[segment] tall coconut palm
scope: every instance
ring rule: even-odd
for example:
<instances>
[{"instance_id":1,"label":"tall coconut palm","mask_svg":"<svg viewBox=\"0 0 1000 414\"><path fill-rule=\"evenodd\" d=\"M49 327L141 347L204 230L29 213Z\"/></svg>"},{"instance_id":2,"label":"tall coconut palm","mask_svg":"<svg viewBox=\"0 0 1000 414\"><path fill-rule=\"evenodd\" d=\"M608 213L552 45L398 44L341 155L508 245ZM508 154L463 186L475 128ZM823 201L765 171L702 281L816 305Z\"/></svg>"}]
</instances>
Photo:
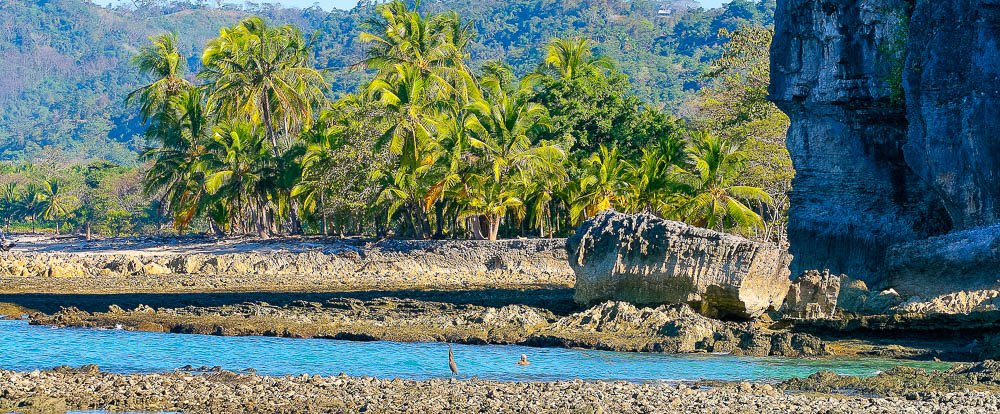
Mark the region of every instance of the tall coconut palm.
<instances>
[{"instance_id":1,"label":"tall coconut palm","mask_svg":"<svg viewBox=\"0 0 1000 414\"><path fill-rule=\"evenodd\" d=\"M216 128L206 154L202 159L200 167L205 173L205 190L217 202L225 206L228 227L231 232L244 233L252 230L262 237L267 236L272 229L275 212L268 203L278 197L275 177L278 173L277 162L271 155L271 150L267 138L251 124L243 123L230 123Z\"/></svg>"},{"instance_id":2,"label":"tall coconut palm","mask_svg":"<svg viewBox=\"0 0 1000 414\"><path fill-rule=\"evenodd\" d=\"M617 147L608 148L602 145L599 150L585 161L586 168L579 182L579 196L572 204L571 213L574 222L578 223L599 213L620 204L627 193L629 184L626 173L631 168L629 163L622 159Z\"/></svg>"},{"instance_id":3,"label":"tall coconut palm","mask_svg":"<svg viewBox=\"0 0 1000 414\"><path fill-rule=\"evenodd\" d=\"M469 104L470 111L475 115L468 124L471 134L470 145L482 168L469 191L471 212L479 211L487 220L490 226L489 233L490 240L496 240L499 227L508 209L514 208L518 213L523 213L524 201L517 190L525 176L558 176L562 174L565 155L561 149L552 145L535 145L528 134L534 130L548 127L548 114L544 107L529 100L528 93L531 85L525 84L518 88L508 91L499 79L488 76L482 81L483 97Z\"/></svg>"},{"instance_id":4,"label":"tall coconut palm","mask_svg":"<svg viewBox=\"0 0 1000 414\"><path fill-rule=\"evenodd\" d=\"M734 230L748 232L763 225L763 219L744 203L749 202L770 203L770 197L764 190L754 187L733 185L743 167L744 155L737 144L724 138L720 138L706 132L694 133L688 152L690 156L688 171L682 176L689 188L688 193L679 199L671 215L681 220L697 226L724 231Z\"/></svg>"},{"instance_id":5,"label":"tall coconut palm","mask_svg":"<svg viewBox=\"0 0 1000 414\"><path fill-rule=\"evenodd\" d=\"M21 214L20 209L20 205L23 194L19 192L16 182L10 182L0 187L0 215L2 215L5 229L8 231L15 218Z\"/></svg>"},{"instance_id":6,"label":"tall coconut palm","mask_svg":"<svg viewBox=\"0 0 1000 414\"><path fill-rule=\"evenodd\" d=\"M154 36L150 38L150 44L143 46L132 59L132 63L138 68L140 74L153 76L154 81L129 93L126 100L129 104L138 101L140 107L140 115L144 123L165 106L171 98L186 89L191 87L191 83L184 78L185 60L178 50L176 35L171 33Z\"/></svg>"},{"instance_id":7,"label":"tall coconut palm","mask_svg":"<svg viewBox=\"0 0 1000 414\"><path fill-rule=\"evenodd\" d=\"M529 100L527 86L512 92L505 91L498 79L486 78L483 82L484 98L473 102L469 106L475 117L469 125L473 137L471 144L483 157L494 177L498 182L513 168L538 168L553 167L541 161L557 159L562 152L558 147L550 145L534 146L529 136L529 132L536 129L548 127L548 114L544 106Z\"/></svg>"},{"instance_id":8,"label":"tall coconut palm","mask_svg":"<svg viewBox=\"0 0 1000 414\"><path fill-rule=\"evenodd\" d=\"M595 57L589 39L581 37L574 38L553 38L546 47L546 54L541 68L555 71L563 79L573 79L591 71L603 69L613 69L613 62L608 57Z\"/></svg>"},{"instance_id":9,"label":"tall coconut palm","mask_svg":"<svg viewBox=\"0 0 1000 414\"><path fill-rule=\"evenodd\" d=\"M408 8L405 3L397 0L377 6L377 16L366 21L364 25L366 30L360 34L359 41L369 45L363 65L384 72L391 72L395 66L400 64L412 66L426 74L450 67L455 68L464 66L465 50L471 38L471 26L462 24L457 14L453 13L433 14L422 15L416 11L420 2L415 2L413 9Z\"/></svg>"},{"instance_id":10,"label":"tall coconut palm","mask_svg":"<svg viewBox=\"0 0 1000 414\"><path fill-rule=\"evenodd\" d=\"M314 111L323 99L327 83L319 71L310 66L310 44L293 25L271 27L258 17L250 17L232 27L222 29L219 36L209 42L202 56L203 69L198 76L206 80L209 93L209 108L219 115L261 124L271 144L272 155L277 158L282 148L278 141L279 132L286 137L294 136L312 123Z\"/></svg>"},{"instance_id":11,"label":"tall coconut palm","mask_svg":"<svg viewBox=\"0 0 1000 414\"><path fill-rule=\"evenodd\" d=\"M446 85L443 79L433 74L423 74L417 66L399 64L394 67L391 73L373 80L368 87L368 93L385 108L379 117L390 119L395 123L383 135L376 140L376 150L382 150L387 146L390 153L399 157L400 166L413 170L427 163L425 158L431 155L436 147L432 129L433 120L430 109L440 101L432 89Z\"/></svg>"},{"instance_id":12,"label":"tall coconut palm","mask_svg":"<svg viewBox=\"0 0 1000 414\"><path fill-rule=\"evenodd\" d=\"M166 209L173 213L174 225L177 230L183 231L197 214L204 212L204 174L197 168L210 140L211 125L206 112L202 95L197 88L190 88L173 97L167 107L154 117L150 127L147 131L148 136L158 141L156 145L145 150L141 157L151 162L143 181L145 194L158 196Z\"/></svg>"},{"instance_id":13,"label":"tall coconut palm","mask_svg":"<svg viewBox=\"0 0 1000 414\"><path fill-rule=\"evenodd\" d=\"M40 212L43 219L56 222L56 235L60 234L61 225L63 220L70 216L76 205L78 198L72 194L68 194L60 180L51 179L43 181L41 188L41 199Z\"/></svg>"}]
</instances>

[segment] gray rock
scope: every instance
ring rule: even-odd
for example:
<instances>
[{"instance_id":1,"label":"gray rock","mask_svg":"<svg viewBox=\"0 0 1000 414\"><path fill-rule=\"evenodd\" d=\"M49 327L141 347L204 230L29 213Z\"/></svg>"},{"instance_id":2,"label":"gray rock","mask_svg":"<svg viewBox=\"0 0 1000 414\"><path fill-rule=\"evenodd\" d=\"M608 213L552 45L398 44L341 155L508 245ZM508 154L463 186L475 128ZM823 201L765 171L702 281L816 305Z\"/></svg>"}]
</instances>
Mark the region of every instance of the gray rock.
<instances>
[{"instance_id":1,"label":"gray rock","mask_svg":"<svg viewBox=\"0 0 1000 414\"><path fill-rule=\"evenodd\" d=\"M886 279L900 263L891 246L959 231L991 226L1000 222L1000 134L1000 87L1000 4L995 0L918 1L898 0L785 0L777 3L772 59L771 99L791 117L788 145L797 172L790 201L789 236L793 272L822 267L865 281L872 288L896 287L902 293L910 288ZM933 276L945 286L964 283L966 279L997 279L1000 273L981 269L971 276L952 272ZM935 269L920 269L920 258L906 268L921 277L933 274ZM978 266L974 259L955 268ZM955 257L970 258L976 250L970 250ZM929 293L950 293L944 288Z\"/></svg>"},{"instance_id":2,"label":"gray rock","mask_svg":"<svg viewBox=\"0 0 1000 414\"><path fill-rule=\"evenodd\" d=\"M690 304L707 316L758 317L770 308L779 309L790 283L788 267L791 257L777 246L755 242L739 237L661 219L651 215L627 215L606 211L581 225L574 236L567 240L571 266L576 274L575 299L580 304L592 304L609 300L627 301L639 305Z\"/></svg>"},{"instance_id":3,"label":"gray rock","mask_svg":"<svg viewBox=\"0 0 1000 414\"><path fill-rule=\"evenodd\" d=\"M866 312L866 305L868 298L871 293L869 289L864 281L849 278L845 275L841 275L840 280L841 281L837 303L838 308L845 312L860 313Z\"/></svg>"},{"instance_id":4,"label":"gray rock","mask_svg":"<svg viewBox=\"0 0 1000 414\"><path fill-rule=\"evenodd\" d=\"M905 296L918 296L929 298L952 292L1000 289L1000 225L957 232L929 239L900 244L892 247L887 254L888 284Z\"/></svg>"},{"instance_id":5,"label":"gray rock","mask_svg":"<svg viewBox=\"0 0 1000 414\"><path fill-rule=\"evenodd\" d=\"M942 203L933 200L933 191L906 165L901 148L906 141L908 125L897 74L905 46L896 44L906 31L906 14L896 13L908 7L906 0L834 0L828 1L788 0L777 3L774 41L772 45L771 98L791 119L787 142L796 172L790 197L789 237L790 252L796 257L791 266L795 274L811 269L826 269L863 280L874 286L882 286L884 254L889 245L944 232L949 227L933 217L944 216Z\"/></svg>"},{"instance_id":6,"label":"gray rock","mask_svg":"<svg viewBox=\"0 0 1000 414\"><path fill-rule=\"evenodd\" d=\"M905 44L907 55L903 77L909 126L907 142L903 148L907 164L925 181L931 184L934 191L944 203L955 229L961 230L1000 223L1000 116L1000 3L996 0L953 0L947 1L917 0L910 17L909 38Z\"/></svg>"},{"instance_id":7,"label":"gray rock","mask_svg":"<svg viewBox=\"0 0 1000 414\"><path fill-rule=\"evenodd\" d=\"M782 310L785 316L793 318L816 319L836 317L837 307L841 286L841 276L833 275L827 270L823 272L815 271L809 271L799 276L790 286Z\"/></svg>"}]
</instances>

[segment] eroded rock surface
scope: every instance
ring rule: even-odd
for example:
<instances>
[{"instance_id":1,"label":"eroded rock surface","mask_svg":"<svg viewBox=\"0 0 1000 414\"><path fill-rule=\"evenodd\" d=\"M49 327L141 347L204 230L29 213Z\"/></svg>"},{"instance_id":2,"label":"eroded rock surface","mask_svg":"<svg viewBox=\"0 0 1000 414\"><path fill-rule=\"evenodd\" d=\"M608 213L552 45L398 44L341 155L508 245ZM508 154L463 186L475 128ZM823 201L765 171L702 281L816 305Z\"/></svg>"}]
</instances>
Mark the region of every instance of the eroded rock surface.
<instances>
[{"instance_id":1,"label":"eroded rock surface","mask_svg":"<svg viewBox=\"0 0 1000 414\"><path fill-rule=\"evenodd\" d=\"M955 232L942 236L895 245L888 253L887 270L891 284L901 294L908 297L915 296L926 299L949 293L1000 290L1000 225Z\"/></svg>"},{"instance_id":2,"label":"eroded rock surface","mask_svg":"<svg viewBox=\"0 0 1000 414\"><path fill-rule=\"evenodd\" d=\"M841 286L841 276L833 275L828 272L809 271L799 276L790 286L782 310L785 317L813 319L835 317L837 313Z\"/></svg>"},{"instance_id":3,"label":"eroded rock surface","mask_svg":"<svg viewBox=\"0 0 1000 414\"><path fill-rule=\"evenodd\" d=\"M771 51L771 99L791 118L788 146L796 172L790 197L789 237L790 251L795 257L791 269L796 274L813 269L826 269L866 281L878 288L884 284L884 254L890 245L941 233L949 229L942 203L905 161L902 149L907 140L908 129L901 75L905 56L910 2L903 0L830 0L786 0L777 2L774 40Z\"/></svg>"},{"instance_id":4,"label":"eroded rock surface","mask_svg":"<svg viewBox=\"0 0 1000 414\"><path fill-rule=\"evenodd\" d=\"M607 211L585 222L567 242L570 264L576 274L575 301L584 304L592 304L608 300L620 300L642 305L674 304L687 303L709 316L757 317L770 308L779 309L790 284L788 265L792 257L776 246L751 241L741 237L699 228L645 214L628 215Z\"/></svg>"},{"instance_id":5,"label":"eroded rock surface","mask_svg":"<svg viewBox=\"0 0 1000 414\"><path fill-rule=\"evenodd\" d=\"M634 352L638 351L675 353L720 352L760 356L814 356L827 354L825 345L814 336L766 329L747 323L722 322L699 315L685 305L639 308L625 302L608 302L587 310L559 318L547 310L520 305L510 305L497 308L390 298L381 298L368 301L336 298L321 302L298 302L283 306L255 303L214 307L152 308L141 305L131 311L112 305L107 312L84 312L71 307L51 315L33 314L30 323L47 325L103 328L119 326L132 330L232 336L261 335L270 336L416 342L433 341L473 344L515 344L582 348Z\"/></svg>"},{"instance_id":6,"label":"eroded rock surface","mask_svg":"<svg viewBox=\"0 0 1000 414\"><path fill-rule=\"evenodd\" d=\"M0 254L0 292L103 293L148 291L288 291L392 289L554 286L572 287L574 275L567 262L563 239L548 240L464 241L407 241L391 240L365 245L288 243L294 251L279 249L234 249L218 252L196 247L180 252L149 250L118 252L107 250L93 252L79 251L62 253L52 252L18 251Z\"/></svg>"}]
</instances>

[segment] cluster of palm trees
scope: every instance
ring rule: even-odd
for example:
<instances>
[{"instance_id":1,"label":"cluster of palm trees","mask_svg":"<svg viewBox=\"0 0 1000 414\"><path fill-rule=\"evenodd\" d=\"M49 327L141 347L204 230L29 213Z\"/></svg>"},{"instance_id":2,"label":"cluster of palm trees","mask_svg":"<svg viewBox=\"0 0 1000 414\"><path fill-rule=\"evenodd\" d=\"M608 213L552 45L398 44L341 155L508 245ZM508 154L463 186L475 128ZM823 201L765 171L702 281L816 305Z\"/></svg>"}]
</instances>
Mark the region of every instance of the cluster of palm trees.
<instances>
[{"instance_id":1,"label":"cluster of palm trees","mask_svg":"<svg viewBox=\"0 0 1000 414\"><path fill-rule=\"evenodd\" d=\"M367 47L367 58L357 66L373 75L358 91L331 102L324 96L325 75L310 66L309 42L292 26L270 27L257 17L242 21L210 42L203 55L199 86L184 79L183 63L172 35L159 36L134 59L141 71L155 75L156 81L132 94L149 126L148 135L156 144L144 154L150 164L145 183L147 191L161 196L179 230L203 216L217 232L261 235L302 232L304 222L327 232L331 215L349 232L412 237L468 237L495 240L503 234L553 236L610 207L627 212L650 212L711 228L752 232L762 221L752 202L766 202L768 195L756 188L733 185L744 159L736 144L699 132L663 137L660 144L629 160L612 146L580 160L567 155L567 149L542 138L553 135L547 109L534 99L541 79L547 76L568 78L612 70L612 62L594 56L586 39L553 39L537 72L518 79L504 63L494 61L477 71L467 66L472 30L454 13L422 14L398 1L381 5L360 39Z\"/></svg>"},{"instance_id":2,"label":"cluster of palm trees","mask_svg":"<svg viewBox=\"0 0 1000 414\"><path fill-rule=\"evenodd\" d=\"M35 232L40 219L54 223L56 234L60 233L63 222L69 219L80 203L78 197L66 191L62 181L55 179L46 179L36 183L30 183L21 188L14 182L9 182L0 187L0 214L3 218L3 225L9 231L11 225L18 221L25 220L30 223L31 231Z\"/></svg>"},{"instance_id":3,"label":"cluster of palm trees","mask_svg":"<svg viewBox=\"0 0 1000 414\"><path fill-rule=\"evenodd\" d=\"M290 194L301 173L298 159L304 150L298 139L300 134L311 127L315 111L324 104L327 84L321 73L309 65L309 43L294 26L271 27L255 16L224 30L209 43L202 56L202 69L196 77L205 82L196 86L184 78L184 61L177 48L175 35L159 35L133 59L140 72L154 75L156 81L131 93L128 100L138 102L143 120L150 124L146 136L156 144L142 154L151 164L144 179L147 192L161 196L165 207L172 213L175 225L182 232L197 217L207 217L212 228L218 233L270 235L278 232L301 232L297 201Z\"/></svg>"}]
</instances>

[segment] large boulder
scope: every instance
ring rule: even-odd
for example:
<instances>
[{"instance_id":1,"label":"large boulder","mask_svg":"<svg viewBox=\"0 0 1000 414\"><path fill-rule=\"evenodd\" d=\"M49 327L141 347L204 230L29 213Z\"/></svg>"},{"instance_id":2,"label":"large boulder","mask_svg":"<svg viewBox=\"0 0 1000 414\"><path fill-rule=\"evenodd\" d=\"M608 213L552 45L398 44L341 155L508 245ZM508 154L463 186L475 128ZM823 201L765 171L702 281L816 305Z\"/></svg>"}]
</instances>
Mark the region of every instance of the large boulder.
<instances>
[{"instance_id":1,"label":"large boulder","mask_svg":"<svg viewBox=\"0 0 1000 414\"><path fill-rule=\"evenodd\" d=\"M798 277L790 286L783 307L783 312L786 317L810 319L818 319L835 317L837 313L837 308L841 287L841 276L833 275L827 270L823 272L815 271L808 271Z\"/></svg>"},{"instance_id":2,"label":"large boulder","mask_svg":"<svg viewBox=\"0 0 1000 414\"><path fill-rule=\"evenodd\" d=\"M575 301L587 305L609 300L626 301L639 305L689 304L707 316L754 318L771 308L779 309L790 284L788 266L792 257L777 246L756 242L740 237L691 226L678 222L663 220L649 214L627 215L607 211L582 224L567 242L570 264L576 274Z\"/></svg>"}]
</instances>

